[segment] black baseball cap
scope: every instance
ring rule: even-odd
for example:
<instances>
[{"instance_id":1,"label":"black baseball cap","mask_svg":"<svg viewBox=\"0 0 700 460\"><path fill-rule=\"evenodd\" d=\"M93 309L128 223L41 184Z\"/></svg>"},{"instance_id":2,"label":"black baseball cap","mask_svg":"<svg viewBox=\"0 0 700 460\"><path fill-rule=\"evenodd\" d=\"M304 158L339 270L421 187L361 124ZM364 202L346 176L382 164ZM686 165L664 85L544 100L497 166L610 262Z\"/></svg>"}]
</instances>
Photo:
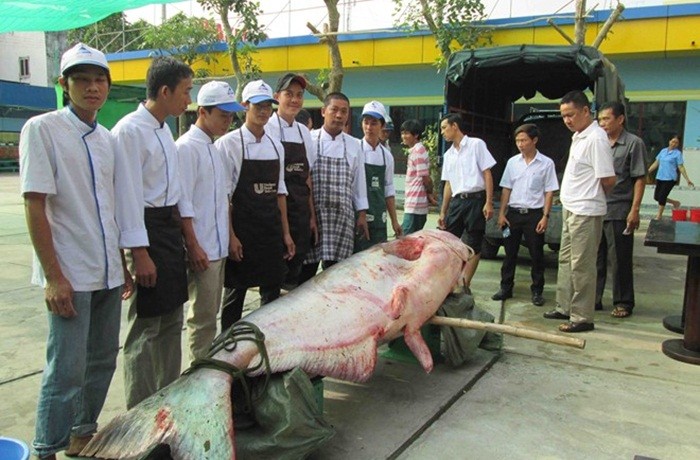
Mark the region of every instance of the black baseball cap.
<instances>
[{"instance_id":1,"label":"black baseball cap","mask_svg":"<svg viewBox=\"0 0 700 460\"><path fill-rule=\"evenodd\" d=\"M304 90L307 85L306 79L302 76L298 74L292 73L288 73L281 77L278 81L275 92L279 92L287 89L292 82L297 82Z\"/></svg>"}]
</instances>

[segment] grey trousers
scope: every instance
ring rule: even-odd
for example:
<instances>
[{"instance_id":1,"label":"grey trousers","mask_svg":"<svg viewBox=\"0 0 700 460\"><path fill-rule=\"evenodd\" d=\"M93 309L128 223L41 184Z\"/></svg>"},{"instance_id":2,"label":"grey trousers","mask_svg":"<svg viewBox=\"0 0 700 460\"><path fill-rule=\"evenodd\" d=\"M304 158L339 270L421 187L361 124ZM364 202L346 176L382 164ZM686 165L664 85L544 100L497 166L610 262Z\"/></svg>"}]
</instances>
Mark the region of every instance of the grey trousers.
<instances>
[{"instance_id":1,"label":"grey trousers","mask_svg":"<svg viewBox=\"0 0 700 460\"><path fill-rule=\"evenodd\" d=\"M622 235L627 225L626 220L611 220L603 222L603 232L597 256L597 269L598 275L596 291L596 302L601 304L606 282L608 262L609 262L612 275L613 306L621 305L632 311L635 304L633 270L633 257L634 235Z\"/></svg>"}]
</instances>

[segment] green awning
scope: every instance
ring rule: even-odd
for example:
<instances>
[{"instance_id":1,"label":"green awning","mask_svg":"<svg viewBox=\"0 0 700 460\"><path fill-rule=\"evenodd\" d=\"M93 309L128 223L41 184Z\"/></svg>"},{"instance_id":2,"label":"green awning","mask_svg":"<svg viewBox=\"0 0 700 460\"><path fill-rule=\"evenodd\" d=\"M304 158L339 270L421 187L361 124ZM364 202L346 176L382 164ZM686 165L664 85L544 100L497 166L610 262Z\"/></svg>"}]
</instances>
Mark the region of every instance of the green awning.
<instances>
[{"instance_id":1,"label":"green awning","mask_svg":"<svg viewBox=\"0 0 700 460\"><path fill-rule=\"evenodd\" d=\"M75 0L5 0L0 3L0 33L23 31L56 31L67 30L92 24L114 13L151 4L176 3L172 0L99 0L95 1Z\"/></svg>"}]
</instances>

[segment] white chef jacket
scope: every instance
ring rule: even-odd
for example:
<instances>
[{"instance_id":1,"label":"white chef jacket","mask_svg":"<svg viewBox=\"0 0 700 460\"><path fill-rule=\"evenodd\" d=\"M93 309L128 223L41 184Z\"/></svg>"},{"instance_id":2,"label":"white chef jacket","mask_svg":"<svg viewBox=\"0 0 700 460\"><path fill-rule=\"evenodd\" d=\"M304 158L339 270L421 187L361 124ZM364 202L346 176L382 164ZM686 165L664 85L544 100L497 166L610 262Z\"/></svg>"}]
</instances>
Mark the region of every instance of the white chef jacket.
<instances>
[{"instance_id":1,"label":"white chef jacket","mask_svg":"<svg viewBox=\"0 0 700 460\"><path fill-rule=\"evenodd\" d=\"M342 158L345 156L353 174L352 189L352 197L356 212L369 209L367 194L366 178L364 168L364 157L359 139L353 137L343 132L333 138L324 128L322 128L311 131L311 136L316 152L316 161L320 155L333 158ZM310 170L314 169L313 163Z\"/></svg>"},{"instance_id":2,"label":"white chef jacket","mask_svg":"<svg viewBox=\"0 0 700 460\"><path fill-rule=\"evenodd\" d=\"M20 173L22 194L30 192L46 194L46 213L51 229L54 248L62 271L75 291L85 292L114 288L124 283L124 275L120 253L120 233L117 222L122 216L117 216L116 212L133 210L134 206L129 204L125 196L120 193L115 194L115 153L113 139L108 130L99 124L91 126L79 119L69 107L34 117L23 126L20 137ZM32 284L46 286L44 271L35 252L33 263ZM114 201L120 201L119 207Z\"/></svg>"},{"instance_id":3,"label":"white chef jacket","mask_svg":"<svg viewBox=\"0 0 700 460\"><path fill-rule=\"evenodd\" d=\"M386 165L385 172L385 179L384 190L385 198L395 196L395 188L393 180L394 176L394 159L389 149L380 143L374 148L367 142L363 139L361 143L363 150L365 164L376 165Z\"/></svg>"},{"instance_id":4,"label":"white chef jacket","mask_svg":"<svg viewBox=\"0 0 700 460\"><path fill-rule=\"evenodd\" d=\"M177 140L179 166L181 186L181 197L178 203L178 207L181 217L192 218L195 235L200 246L206 253L210 261L219 260L228 256L229 234L229 214L228 198L231 193L231 180L224 163L223 154L219 151L205 132L193 124L188 131Z\"/></svg>"},{"instance_id":5,"label":"white chef jacket","mask_svg":"<svg viewBox=\"0 0 700 460\"><path fill-rule=\"evenodd\" d=\"M307 127L295 121L291 125L288 123L275 112L271 117L265 127L265 132L273 138L280 141L300 144L304 144L309 165L314 164L316 157L316 153L309 131Z\"/></svg>"},{"instance_id":6,"label":"white chef jacket","mask_svg":"<svg viewBox=\"0 0 700 460\"><path fill-rule=\"evenodd\" d=\"M111 131L116 140L118 161L117 168L124 167L129 172L130 182L118 182L116 186L120 193L132 193L143 208L152 208L176 205L180 198L180 186L177 150L171 130L166 123L160 123L146 108L144 104L140 104L136 111L126 115L115 125ZM135 242L132 247L148 245L148 238L145 232L141 235L134 235ZM141 222L144 213L141 208Z\"/></svg>"},{"instance_id":7,"label":"white chef jacket","mask_svg":"<svg viewBox=\"0 0 700 460\"><path fill-rule=\"evenodd\" d=\"M284 179L284 151L283 147L279 141L272 138L268 134L263 134L260 143L245 125L234 131L230 132L218 139L215 143L216 147L223 153L232 182L232 190L235 191L240 176L244 150L245 148L245 159L254 160L266 160L279 159L280 164L277 195L288 195Z\"/></svg>"}]
</instances>

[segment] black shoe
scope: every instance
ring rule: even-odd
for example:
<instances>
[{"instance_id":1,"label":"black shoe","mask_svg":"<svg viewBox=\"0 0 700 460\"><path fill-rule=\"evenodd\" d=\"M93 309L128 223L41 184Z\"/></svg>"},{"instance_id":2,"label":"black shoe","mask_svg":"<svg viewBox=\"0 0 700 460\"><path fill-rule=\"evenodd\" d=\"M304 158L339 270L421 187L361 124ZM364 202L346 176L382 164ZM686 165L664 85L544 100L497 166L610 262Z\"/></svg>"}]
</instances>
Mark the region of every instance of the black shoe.
<instances>
[{"instance_id":1,"label":"black shoe","mask_svg":"<svg viewBox=\"0 0 700 460\"><path fill-rule=\"evenodd\" d=\"M512 291L508 291L504 290L502 288L490 298L492 298L492 300L505 300L513 297Z\"/></svg>"},{"instance_id":2,"label":"black shoe","mask_svg":"<svg viewBox=\"0 0 700 460\"><path fill-rule=\"evenodd\" d=\"M543 317L547 319L567 320L571 317L569 315L561 313L555 309L544 313Z\"/></svg>"},{"instance_id":3,"label":"black shoe","mask_svg":"<svg viewBox=\"0 0 700 460\"><path fill-rule=\"evenodd\" d=\"M594 323L584 322L570 322L559 325L559 329L561 332L572 333L584 332L594 330Z\"/></svg>"},{"instance_id":4,"label":"black shoe","mask_svg":"<svg viewBox=\"0 0 700 460\"><path fill-rule=\"evenodd\" d=\"M600 311L604 309L603 308L602 302L597 302L595 305L595 309L596 311Z\"/></svg>"},{"instance_id":5,"label":"black shoe","mask_svg":"<svg viewBox=\"0 0 700 460\"><path fill-rule=\"evenodd\" d=\"M536 306L543 306L545 302L545 300L541 293L533 293L532 298L532 304Z\"/></svg>"}]
</instances>

